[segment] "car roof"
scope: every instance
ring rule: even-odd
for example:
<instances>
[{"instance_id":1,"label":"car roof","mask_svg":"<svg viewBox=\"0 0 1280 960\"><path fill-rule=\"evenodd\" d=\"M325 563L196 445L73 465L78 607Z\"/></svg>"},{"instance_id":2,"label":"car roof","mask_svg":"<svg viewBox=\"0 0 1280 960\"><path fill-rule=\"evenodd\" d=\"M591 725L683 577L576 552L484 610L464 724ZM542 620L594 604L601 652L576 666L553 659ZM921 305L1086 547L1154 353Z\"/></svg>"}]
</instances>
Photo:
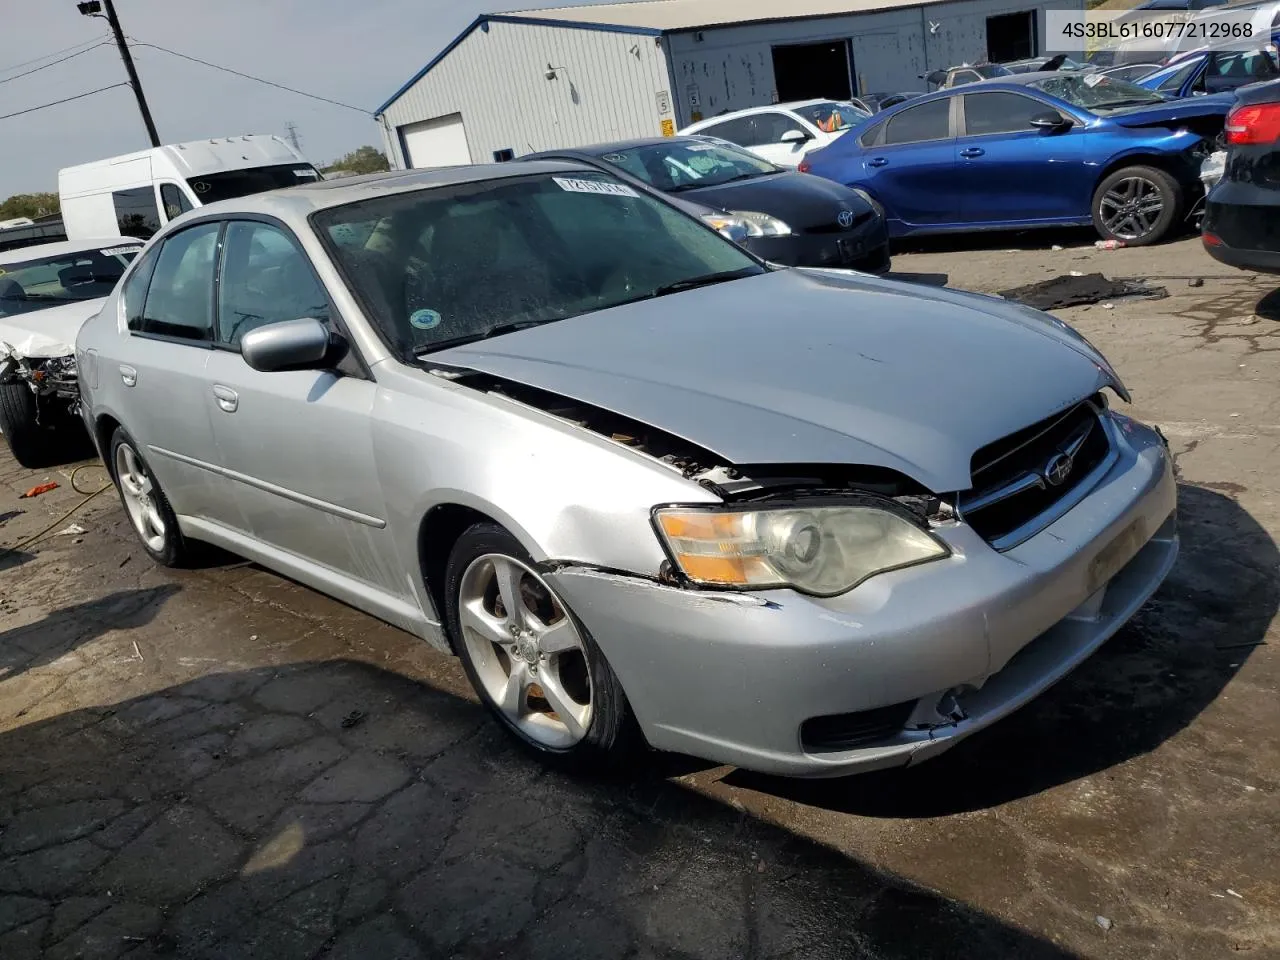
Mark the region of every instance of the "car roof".
<instances>
[{"instance_id":1,"label":"car roof","mask_svg":"<svg viewBox=\"0 0 1280 960\"><path fill-rule=\"evenodd\" d=\"M543 174L582 172L592 169L583 164L570 161L542 160L519 160L506 163L402 170L314 182L217 202L199 208L192 212L202 220L207 216L243 213L304 218L317 211L360 201L431 188L455 186Z\"/></svg>"},{"instance_id":2,"label":"car roof","mask_svg":"<svg viewBox=\"0 0 1280 960\"><path fill-rule=\"evenodd\" d=\"M689 134L670 137L651 137L573 147L537 152L518 159L523 162L582 154L590 156L600 156L606 153L629 150L643 147L691 141L705 143L713 138L705 137L698 134Z\"/></svg>"},{"instance_id":3,"label":"car roof","mask_svg":"<svg viewBox=\"0 0 1280 960\"><path fill-rule=\"evenodd\" d=\"M752 107L729 112L706 118L689 127L695 127L736 118L743 116L767 112L790 111L805 107L828 103L838 103L845 102L835 98L816 98L807 100L783 102Z\"/></svg>"},{"instance_id":4,"label":"car roof","mask_svg":"<svg viewBox=\"0 0 1280 960\"><path fill-rule=\"evenodd\" d=\"M9 264L88 251L127 245L142 247L144 241L138 238L122 237L114 237L68 240L22 247L0 253L0 264Z\"/></svg>"}]
</instances>

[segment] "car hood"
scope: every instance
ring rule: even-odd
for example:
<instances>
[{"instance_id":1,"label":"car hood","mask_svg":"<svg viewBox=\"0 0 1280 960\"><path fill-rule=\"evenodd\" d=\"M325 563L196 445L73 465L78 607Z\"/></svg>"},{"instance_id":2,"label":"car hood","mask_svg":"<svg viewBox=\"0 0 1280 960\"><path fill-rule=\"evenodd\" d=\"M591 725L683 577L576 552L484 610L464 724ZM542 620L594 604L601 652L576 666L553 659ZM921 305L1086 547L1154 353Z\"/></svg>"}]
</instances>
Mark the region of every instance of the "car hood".
<instances>
[{"instance_id":1,"label":"car hood","mask_svg":"<svg viewBox=\"0 0 1280 960\"><path fill-rule=\"evenodd\" d=\"M788 172L679 192L673 196L732 211L757 211L779 218L797 231L806 231L818 228L836 228L841 211L850 211L860 220L871 212L871 207L860 196L841 184L806 174Z\"/></svg>"},{"instance_id":2,"label":"car hood","mask_svg":"<svg viewBox=\"0 0 1280 960\"><path fill-rule=\"evenodd\" d=\"M56 306L14 316L0 316L0 341L12 347L19 356L41 359L73 354L77 334L85 321L99 312L107 297Z\"/></svg>"},{"instance_id":3,"label":"car hood","mask_svg":"<svg viewBox=\"0 0 1280 960\"><path fill-rule=\"evenodd\" d=\"M993 298L884 280L850 271L784 270L601 311L429 355L425 362L467 368L552 392L626 416L685 439L734 464L857 464L895 469L937 493L969 489L971 456L981 447L1063 409L1109 384L1124 392L1107 363L1081 336L1053 317Z\"/></svg>"},{"instance_id":4,"label":"car hood","mask_svg":"<svg viewBox=\"0 0 1280 960\"><path fill-rule=\"evenodd\" d=\"M1139 127L1210 116L1224 116L1235 102L1234 94L1228 93L1184 98L1164 103L1119 110L1101 115L1117 124L1127 127Z\"/></svg>"}]
</instances>

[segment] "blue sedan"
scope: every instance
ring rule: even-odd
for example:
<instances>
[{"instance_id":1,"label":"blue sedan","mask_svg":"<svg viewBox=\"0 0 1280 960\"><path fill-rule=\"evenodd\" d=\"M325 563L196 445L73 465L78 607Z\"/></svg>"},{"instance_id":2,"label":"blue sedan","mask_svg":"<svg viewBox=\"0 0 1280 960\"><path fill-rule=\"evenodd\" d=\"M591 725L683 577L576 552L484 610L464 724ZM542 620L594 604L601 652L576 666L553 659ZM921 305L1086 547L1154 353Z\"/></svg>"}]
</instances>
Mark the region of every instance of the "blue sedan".
<instances>
[{"instance_id":1,"label":"blue sedan","mask_svg":"<svg viewBox=\"0 0 1280 960\"><path fill-rule=\"evenodd\" d=\"M1126 82L1094 74L1041 72L980 82L918 98L865 121L828 147L809 154L800 169L870 193L885 209L891 237L955 231L1093 225L1102 237L1136 245L1154 243L1175 230L1203 189L1198 178L1200 161L1208 154L1234 98L1227 94L1174 101Z\"/></svg>"}]
</instances>

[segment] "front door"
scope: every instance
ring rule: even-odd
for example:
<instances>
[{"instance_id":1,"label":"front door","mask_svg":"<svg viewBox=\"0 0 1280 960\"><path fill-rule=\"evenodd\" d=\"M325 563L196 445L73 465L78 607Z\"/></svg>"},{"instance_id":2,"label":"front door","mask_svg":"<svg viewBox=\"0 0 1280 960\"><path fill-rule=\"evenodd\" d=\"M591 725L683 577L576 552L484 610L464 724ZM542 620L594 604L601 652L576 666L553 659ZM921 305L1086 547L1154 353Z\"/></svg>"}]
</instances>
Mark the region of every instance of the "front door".
<instances>
[{"instance_id":1,"label":"front door","mask_svg":"<svg viewBox=\"0 0 1280 960\"><path fill-rule=\"evenodd\" d=\"M1096 168L1085 166L1084 139L1088 135L1080 124L1054 132L1030 126L1031 118L1058 110L1052 104L1012 91L964 94L961 133L956 142L956 180L959 187L961 219L967 223L1058 222L1087 218Z\"/></svg>"},{"instance_id":2,"label":"front door","mask_svg":"<svg viewBox=\"0 0 1280 960\"><path fill-rule=\"evenodd\" d=\"M797 168L807 152L815 145L820 132L787 113L770 111L750 116L750 136L749 149L759 156L779 166L791 169ZM795 139L796 134L802 135Z\"/></svg>"},{"instance_id":3,"label":"front door","mask_svg":"<svg viewBox=\"0 0 1280 960\"><path fill-rule=\"evenodd\" d=\"M253 537L268 546L404 599L414 595L396 560L371 439L370 416L378 387L356 369L305 370L265 373L251 369L239 354L240 340L252 329L270 323L309 317L331 322L332 312L328 296L293 237L281 226L261 221L239 220L227 224L220 273L215 346L206 371L209 388L206 404L221 457Z\"/></svg>"}]
</instances>

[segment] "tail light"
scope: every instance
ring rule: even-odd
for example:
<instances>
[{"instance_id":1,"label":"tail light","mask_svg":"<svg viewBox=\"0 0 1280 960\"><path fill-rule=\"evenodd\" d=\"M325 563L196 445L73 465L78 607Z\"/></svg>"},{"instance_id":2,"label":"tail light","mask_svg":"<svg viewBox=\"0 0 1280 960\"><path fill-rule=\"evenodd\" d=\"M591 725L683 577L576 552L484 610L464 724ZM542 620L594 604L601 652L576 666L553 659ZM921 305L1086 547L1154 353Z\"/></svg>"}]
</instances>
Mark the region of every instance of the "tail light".
<instances>
[{"instance_id":1,"label":"tail light","mask_svg":"<svg viewBox=\"0 0 1280 960\"><path fill-rule=\"evenodd\" d=\"M1253 145L1273 143L1280 139L1280 103L1263 103L1257 104L1239 105L1232 109L1227 118L1225 128L1227 143L1237 145Z\"/></svg>"},{"instance_id":2,"label":"tail light","mask_svg":"<svg viewBox=\"0 0 1280 960\"><path fill-rule=\"evenodd\" d=\"M798 167L798 172L803 173L812 173L812 167L810 161L806 158L801 161Z\"/></svg>"},{"instance_id":3,"label":"tail light","mask_svg":"<svg viewBox=\"0 0 1280 960\"><path fill-rule=\"evenodd\" d=\"M1217 247L1225 245L1219 236L1205 231L1202 236L1203 245L1207 247Z\"/></svg>"}]
</instances>

